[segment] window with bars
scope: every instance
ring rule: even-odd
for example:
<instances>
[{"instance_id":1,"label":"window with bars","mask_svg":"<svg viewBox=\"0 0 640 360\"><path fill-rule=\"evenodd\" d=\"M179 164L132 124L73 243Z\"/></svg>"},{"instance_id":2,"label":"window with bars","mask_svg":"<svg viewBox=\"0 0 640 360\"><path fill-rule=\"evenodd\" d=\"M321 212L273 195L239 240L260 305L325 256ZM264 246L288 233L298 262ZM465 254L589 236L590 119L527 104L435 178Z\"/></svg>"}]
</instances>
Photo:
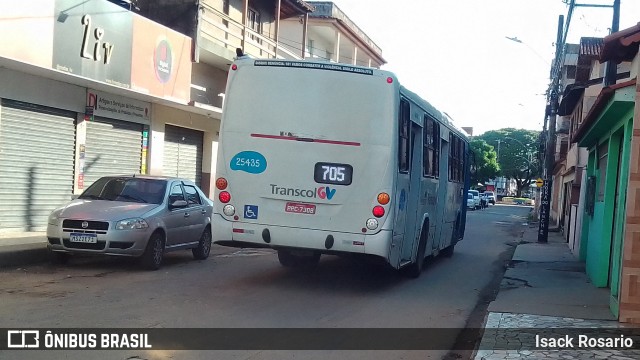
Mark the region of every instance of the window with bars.
<instances>
[{"instance_id":1,"label":"window with bars","mask_svg":"<svg viewBox=\"0 0 640 360\"><path fill-rule=\"evenodd\" d=\"M410 117L410 105L408 101L403 98L400 103L399 116L399 120L398 165L400 172L409 172L410 154L410 123L409 125Z\"/></svg>"},{"instance_id":2,"label":"window with bars","mask_svg":"<svg viewBox=\"0 0 640 360\"><path fill-rule=\"evenodd\" d=\"M449 153L448 163L449 167L449 180L455 182L464 182L464 143L461 138L455 135L450 134Z\"/></svg>"},{"instance_id":3,"label":"window with bars","mask_svg":"<svg viewBox=\"0 0 640 360\"><path fill-rule=\"evenodd\" d=\"M423 176L439 178L439 170L440 128L439 124L433 119L425 115L424 122L423 134L424 139L423 144Z\"/></svg>"},{"instance_id":4,"label":"window with bars","mask_svg":"<svg viewBox=\"0 0 640 360\"><path fill-rule=\"evenodd\" d=\"M247 26L256 33L260 34L262 33L262 29L260 12L254 9L248 9L247 16ZM259 38L255 35L251 34L250 37L253 40L259 42Z\"/></svg>"}]
</instances>

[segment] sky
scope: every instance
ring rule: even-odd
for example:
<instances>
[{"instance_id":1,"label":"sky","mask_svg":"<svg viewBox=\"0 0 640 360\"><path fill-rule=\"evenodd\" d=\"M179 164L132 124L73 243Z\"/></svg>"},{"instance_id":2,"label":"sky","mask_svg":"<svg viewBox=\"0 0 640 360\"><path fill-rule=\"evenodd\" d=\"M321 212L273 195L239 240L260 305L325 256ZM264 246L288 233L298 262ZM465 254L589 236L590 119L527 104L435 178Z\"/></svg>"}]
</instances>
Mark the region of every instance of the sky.
<instances>
[{"instance_id":1,"label":"sky","mask_svg":"<svg viewBox=\"0 0 640 360\"><path fill-rule=\"evenodd\" d=\"M387 62L382 69L394 72L404 86L415 92L440 110L448 113L459 126L472 126L475 136L486 131L508 127L542 130L546 100L544 94L549 84L550 67L554 57L559 15L567 16L568 6L561 0L332 0L336 5L382 49L382 54ZM611 26L613 11L609 8L580 7L574 10L567 36L567 43L578 43L581 36L606 36ZM640 0L621 0L620 30L633 26L640 22ZM577 0L581 4L613 4L613 0ZM521 43L506 38L518 38Z\"/></svg>"}]
</instances>

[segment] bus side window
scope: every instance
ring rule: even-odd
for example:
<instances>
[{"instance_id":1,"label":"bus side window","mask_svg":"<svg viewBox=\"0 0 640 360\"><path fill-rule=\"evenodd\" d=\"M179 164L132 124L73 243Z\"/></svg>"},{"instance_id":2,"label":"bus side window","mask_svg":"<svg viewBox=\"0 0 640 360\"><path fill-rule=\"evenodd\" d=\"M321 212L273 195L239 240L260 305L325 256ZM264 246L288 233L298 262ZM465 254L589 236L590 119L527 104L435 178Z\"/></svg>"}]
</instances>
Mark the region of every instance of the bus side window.
<instances>
[{"instance_id":1,"label":"bus side window","mask_svg":"<svg viewBox=\"0 0 640 360\"><path fill-rule=\"evenodd\" d=\"M410 145L410 128L409 123L410 109L410 105L408 101L402 99L400 104L399 115L399 133L398 166L400 172L409 172L410 157L409 153Z\"/></svg>"},{"instance_id":2,"label":"bus side window","mask_svg":"<svg viewBox=\"0 0 640 360\"><path fill-rule=\"evenodd\" d=\"M433 119L425 115L424 122L424 128L423 132L424 136L423 161L423 175L438 178L439 174L439 150L440 145L439 138L440 135L439 130L439 124Z\"/></svg>"}]
</instances>

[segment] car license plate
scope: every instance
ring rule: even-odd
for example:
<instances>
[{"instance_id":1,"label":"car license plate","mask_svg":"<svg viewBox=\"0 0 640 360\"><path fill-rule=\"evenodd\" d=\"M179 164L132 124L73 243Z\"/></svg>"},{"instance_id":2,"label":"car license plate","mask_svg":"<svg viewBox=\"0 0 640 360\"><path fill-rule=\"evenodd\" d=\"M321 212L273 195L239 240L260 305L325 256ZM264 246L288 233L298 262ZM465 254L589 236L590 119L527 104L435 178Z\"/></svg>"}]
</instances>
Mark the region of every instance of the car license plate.
<instances>
[{"instance_id":1,"label":"car license plate","mask_svg":"<svg viewBox=\"0 0 640 360\"><path fill-rule=\"evenodd\" d=\"M316 210L316 206L313 204L309 204L293 202L287 202L285 208L285 212L297 213L306 214L315 214Z\"/></svg>"},{"instance_id":2,"label":"car license plate","mask_svg":"<svg viewBox=\"0 0 640 360\"><path fill-rule=\"evenodd\" d=\"M93 244L97 243L97 235L95 234L74 233L73 233L72 232L70 236L70 240L71 242L80 243L88 243Z\"/></svg>"}]
</instances>

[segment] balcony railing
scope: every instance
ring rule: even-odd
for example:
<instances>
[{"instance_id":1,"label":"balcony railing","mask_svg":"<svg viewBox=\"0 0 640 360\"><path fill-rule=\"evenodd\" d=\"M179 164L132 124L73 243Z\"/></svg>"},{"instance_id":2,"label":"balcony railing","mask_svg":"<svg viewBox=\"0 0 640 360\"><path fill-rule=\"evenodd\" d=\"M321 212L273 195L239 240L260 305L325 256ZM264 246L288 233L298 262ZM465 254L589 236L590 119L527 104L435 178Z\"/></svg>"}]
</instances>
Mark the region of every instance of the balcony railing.
<instances>
[{"instance_id":1,"label":"balcony railing","mask_svg":"<svg viewBox=\"0 0 640 360\"><path fill-rule=\"evenodd\" d=\"M301 59L301 55L297 55L277 44L275 40L264 36L236 21L227 15L205 3L201 3L203 11L201 19L200 35L208 40L234 52L236 48L243 48L245 54L261 58L284 58Z\"/></svg>"}]
</instances>

